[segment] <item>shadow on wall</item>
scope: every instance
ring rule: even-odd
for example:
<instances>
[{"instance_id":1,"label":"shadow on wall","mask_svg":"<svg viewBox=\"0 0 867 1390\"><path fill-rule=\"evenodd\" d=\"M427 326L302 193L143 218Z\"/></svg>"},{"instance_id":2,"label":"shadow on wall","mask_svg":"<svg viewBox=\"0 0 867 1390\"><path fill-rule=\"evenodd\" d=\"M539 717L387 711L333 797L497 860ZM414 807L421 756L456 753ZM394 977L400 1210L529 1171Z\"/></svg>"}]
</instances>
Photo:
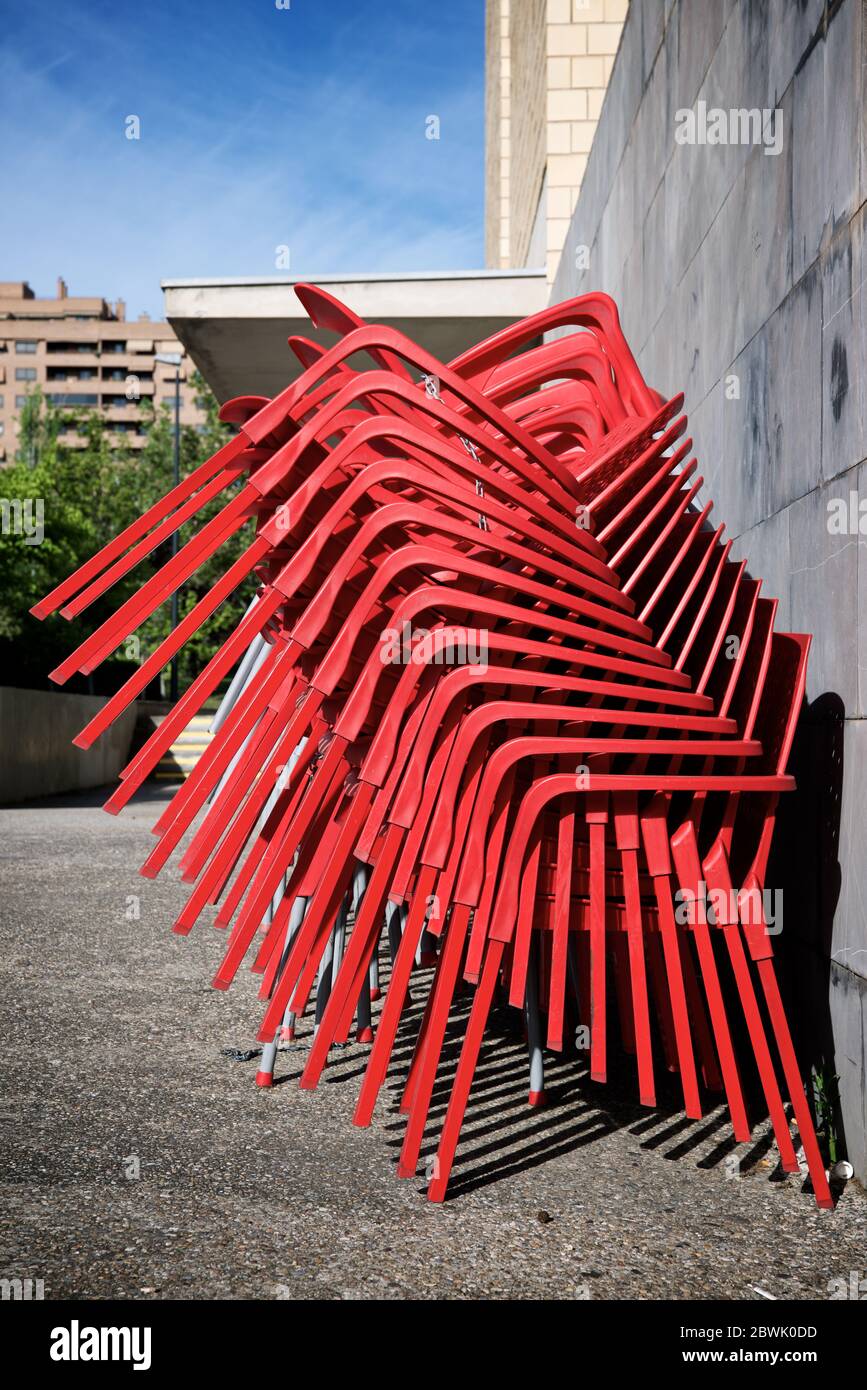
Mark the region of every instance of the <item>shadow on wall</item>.
<instances>
[{"instance_id":1,"label":"shadow on wall","mask_svg":"<svg viewBox=\"0 0 867 1390\"><path fill-rule=\"evenodd\" d=\"M116 780L127 759L137 714L135 701L89 749L81 750L72 741L106 704L104 697L0 686L0 727L2 731L4 755L0 763L0 805L8 805L68 792L107 786Z\"/></svg>"},{"instance_id":2,"label":"shadow on wall","mask_svg":"<svg viewBox=\"0 0 867 1390\"><path fill-rule=\"evenodd\" d=\"M782 798L766 881L782 889L785 925L774 945L786 1007L803 1076L812 1079L812 1102L823 1145L834 1160L845 1156L845 1131L836 1079L843 1065L836 1056L831 1002L832 974L837 968L831 958L835 915L841 891L842 874L839 856L844 747L844 703L836 693L826 692L811 703L806 701L799 723L789 767L797 782L797 793Z\"/></svg>"}]
</instances>

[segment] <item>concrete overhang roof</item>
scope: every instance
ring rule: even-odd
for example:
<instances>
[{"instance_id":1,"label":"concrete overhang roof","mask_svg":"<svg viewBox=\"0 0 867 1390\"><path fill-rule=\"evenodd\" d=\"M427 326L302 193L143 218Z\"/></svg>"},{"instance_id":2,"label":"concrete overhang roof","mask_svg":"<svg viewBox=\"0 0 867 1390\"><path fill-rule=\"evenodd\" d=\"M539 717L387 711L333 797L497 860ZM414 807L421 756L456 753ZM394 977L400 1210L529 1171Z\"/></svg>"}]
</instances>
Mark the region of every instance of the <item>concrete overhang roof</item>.
<instances>
[{"instance_id":1,"label":"concrete overhang roof","mask_svg":"<svg viewBox=\"0 0 867 1390\"><path fill-rule=\"evenodd\" d=\"M293 291L293 284L303 281L321 286L367 321L395 327L445 362L474 343L522 317L543 309L549 300L545 270L523 269L412 274L251 277L223 279L175 279L162 282L167 319L219 401L247 393L274 396L299 374L301 368L287 346L287 336L297 334L330 345L335 336L315 330Z\"/></svg>"}]
</instances>

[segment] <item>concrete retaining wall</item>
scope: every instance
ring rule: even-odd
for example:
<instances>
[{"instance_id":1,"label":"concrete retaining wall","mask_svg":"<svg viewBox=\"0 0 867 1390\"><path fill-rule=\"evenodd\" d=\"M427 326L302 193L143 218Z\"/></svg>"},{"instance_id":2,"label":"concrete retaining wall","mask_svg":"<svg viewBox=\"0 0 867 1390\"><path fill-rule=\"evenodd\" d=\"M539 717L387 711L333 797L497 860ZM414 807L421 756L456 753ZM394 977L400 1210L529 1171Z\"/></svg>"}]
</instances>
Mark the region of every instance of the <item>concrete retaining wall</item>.
<instances>
[{"instance_id":1,"label":"concrete retaining wall","mask_svg":"<svg viewBox=\"0 0 867 1390\"><path fill-rule=\"evenodd\" d=\"M554 290L555 300L597 287L617 298L626 333L648 382L669 395L682 389L708 497L736 540L734 550L780 601L780 626L815 634L808 675L809 708L795 757L802 786L795 821L784 827L785 861L777 866L790 886L779 953L789 970L803 1054L839 1074L843 1125L850 1156L861 1178L867 1178L867 722L867 252L865 248L867 135L863 88L867 21L859 0L632 0ZM779 111L783 148L773 155L760 143L678 143L679 113L701 103L706 109ZM829 526L829 503L844 502L848 523L840 533Z\"/></svg>"},{"instance_id":2,"label":"concrete retaining wall","mask_svg":"<svg viewBox=\"0 0 867 1390\"><path fill-rule=\"evenodd\" d=\"M0 801L4 804L107 784L115 780L127 759L137 712L135 704L123 714L90 750L83 751L73 746L72 740L106 702L105 698L0 687Z\"/></svg>"}]
</instances>

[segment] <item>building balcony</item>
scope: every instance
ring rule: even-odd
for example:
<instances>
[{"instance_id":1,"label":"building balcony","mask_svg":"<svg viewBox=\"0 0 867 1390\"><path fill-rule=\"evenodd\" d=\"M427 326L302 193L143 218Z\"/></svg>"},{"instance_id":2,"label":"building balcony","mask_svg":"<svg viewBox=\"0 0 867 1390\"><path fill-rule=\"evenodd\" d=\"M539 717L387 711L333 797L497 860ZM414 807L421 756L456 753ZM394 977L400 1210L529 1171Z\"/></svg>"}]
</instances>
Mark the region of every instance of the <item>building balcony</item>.
<instances>
[{"instance_id":1,"label":"building balcony","mask_svg":"<svg viewBox=\"0 0 867 1390\"><path fill-rule=\"evenodd\" d=\"M69 348L55 352L49 351L39 361L40 366L56 368L79 368L83 366L91 366L97 369L100 362L100 357L94 345L88 345L80 351Z\"/></svg>"}]
</instances>

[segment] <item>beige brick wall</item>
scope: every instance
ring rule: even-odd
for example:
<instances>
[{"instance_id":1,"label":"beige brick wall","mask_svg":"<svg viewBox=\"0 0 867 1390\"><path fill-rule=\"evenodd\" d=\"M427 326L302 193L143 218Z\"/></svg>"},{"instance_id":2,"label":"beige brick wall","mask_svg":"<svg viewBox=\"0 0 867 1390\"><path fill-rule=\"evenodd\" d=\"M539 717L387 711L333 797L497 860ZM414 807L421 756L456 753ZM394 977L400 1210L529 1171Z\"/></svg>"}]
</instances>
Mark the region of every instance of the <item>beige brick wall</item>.
<instances>
[{"instance_id":1,"label":"beige brick wall","mask_svg":"<svg viewBox=\"0 0 867 1390\"><path fill-rule=\"evenodd\" d=\"M492 268L507 268L509 264L509 198L510 194L509 161L510 100L509 85L509 0L486 0L486 22L485 175L486 180L485 197L485 263Z\"/></svg>"},{"instance_id":2,"label":"beige brick wall","mask_svg":"<svg viewBox=\"0 0 867 1390\"><path fill-rule=\"evenodd\" d=\"M545 173L546 0L511 0L510 39L511 71L511 91L510 244L510 265L525 266Z\"/></svg>"},{"instance_id":3,"label":"beige brick wall","mask_svg":"<svg viewBox=\"0 0 867 1390\"><path fill-rule=\"evenodd\" d=\"M549 282L553 282L581 185L629 0L547 0L546 18L547 91L545 136L547 173L547 266Z\"/></svg>"},{"instance_id":4,"label":"beige brick wall","mask_svg":"<svg viewBox=\"0 0 867 1390\"><path fill-rule=\"evenodd\" d=\"M486 256L489 266L525 266L541 194L544 187L545 252L549 281L553 282L577 199L629 0L487 0L486 107Z\"/></svg>"}]
</instances>

